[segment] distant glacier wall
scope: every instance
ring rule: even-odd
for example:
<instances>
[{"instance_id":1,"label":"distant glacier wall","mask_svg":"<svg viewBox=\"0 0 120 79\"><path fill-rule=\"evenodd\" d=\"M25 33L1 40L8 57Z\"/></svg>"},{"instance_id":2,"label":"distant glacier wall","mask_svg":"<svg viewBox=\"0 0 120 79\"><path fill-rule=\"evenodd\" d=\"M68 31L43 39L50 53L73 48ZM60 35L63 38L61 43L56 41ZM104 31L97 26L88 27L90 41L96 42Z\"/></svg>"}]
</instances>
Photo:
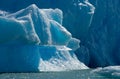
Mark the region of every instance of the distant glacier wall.
<instances>
[{"instance_id":1,"label":"distant glacier wall","mask_svg":"<svg viewBox=\"0 0 120 79\"><path fill-rule=\"evenodd\" d=\"M120 46L119 42L120 38L120 8L119 9L120 0L90 0L90 2L94 4L95 8L96 7L94 16L92 22L91 26L90 27L88 37L90 38L87 40L88 42L86 47L90 48L89 49L91 59L90 64L91 67L103 66L114 65L120 65Z\"/></svg>"}]
</instances>

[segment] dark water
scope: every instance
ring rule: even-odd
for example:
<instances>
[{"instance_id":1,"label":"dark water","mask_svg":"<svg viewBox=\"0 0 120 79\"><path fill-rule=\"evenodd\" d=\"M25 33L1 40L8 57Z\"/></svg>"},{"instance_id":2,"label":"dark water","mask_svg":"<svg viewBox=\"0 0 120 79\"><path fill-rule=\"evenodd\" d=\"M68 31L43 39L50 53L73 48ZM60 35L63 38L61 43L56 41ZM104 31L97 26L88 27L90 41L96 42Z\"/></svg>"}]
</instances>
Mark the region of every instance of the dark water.
<instances>
[{"instance_id":1,"label":"dark water","mask_svg":"<svg viewBox=\"0 0 120 79\"><path fill-rule=\"evenodd\" d=\"M79 70L69 71L55 72L47 72L33 73L1 73L0 75L0 79L120 79L120 77L118 77L107 75L103 75L102 73L102 75L95 73L91 73L91 69L87 70Z\"/></svg>"}]
</instances>

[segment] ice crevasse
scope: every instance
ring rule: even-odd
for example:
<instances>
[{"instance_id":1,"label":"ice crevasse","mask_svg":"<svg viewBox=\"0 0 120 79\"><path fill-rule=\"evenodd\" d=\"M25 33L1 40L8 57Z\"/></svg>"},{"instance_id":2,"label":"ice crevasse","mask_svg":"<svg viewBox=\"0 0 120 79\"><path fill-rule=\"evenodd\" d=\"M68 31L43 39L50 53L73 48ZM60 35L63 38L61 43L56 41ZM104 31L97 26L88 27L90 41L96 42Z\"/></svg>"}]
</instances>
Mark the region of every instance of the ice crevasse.
<instances>
[{"instance_id":1,"label":"ice crevasse","mask_svg":"<svg viewBox=\"0 0 120 79\"><path fill-rule=\"evenodd\" d=\"M71 33L66 30L62 25L62 21L63 17L62 11L58 9L39 9L34 3L26 8L19 11L15 13L11 13L3 11L0 11L0 72L23 72L50 71L73 70L71 69L84 69L89 68L86 66L81 62L77 59L73 51L80 47L79 46L80 41L77 39L72 37Z\"/></svg>"}]
</instances>

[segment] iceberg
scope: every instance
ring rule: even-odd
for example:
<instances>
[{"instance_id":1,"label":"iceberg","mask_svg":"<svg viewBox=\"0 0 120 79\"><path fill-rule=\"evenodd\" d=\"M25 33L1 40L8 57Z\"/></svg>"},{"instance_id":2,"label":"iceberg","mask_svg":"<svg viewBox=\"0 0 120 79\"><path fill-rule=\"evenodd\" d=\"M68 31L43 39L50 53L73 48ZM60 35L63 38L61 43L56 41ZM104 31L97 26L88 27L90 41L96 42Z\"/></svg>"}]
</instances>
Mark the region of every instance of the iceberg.
<instances>
[{"instance_id":1,"label":"iceberg","mask_svg":"<svg viewBox=\"0 0 120 79\"><path fill-rule=\"evenodd\" d=\"M21 10L14 13L6 12L1 10L0 13L0 65L0 72L27 72L46 71L59 71L64 70L83 69L87 69L88 67L78 60L74 53L74 52L79 46L80 41L77 39L72 37L71 33L66 30L66 28L62 26L62 22L63 16L62 11L59 9L39 9L34 3L26 8Z\"/></svg>"},{"instance_id":2,"label":"iceberg","mask_svg":"<svg viewBox=\"0 0 120 79\"><path fill-rule=\"evenodd\" d=\"M6 34L3 36L5 37L0 37L1 38L0 42L1 44L6 43L6 44L16 42L13 44L28 44L45 45L49 44L50 45L64 45L73 50L74 50L76 55L80 61L85 63L88 66L92 68L99 67L103 67L113 65L120 65L120 47L119 43L120 37L120 30L119 25L120 27L119 19L120 21L119 12L120 14L119 5L119 0L108 0L110 1L104 0L46 0L28 0L30 1L24 0L9 0L11 1L5 0L1 0L0 3L0 12L1 20L4 26L4 21L2 21L7 19L7 23L14 24L12 25L17 24L17 29L12 29L5 32L5 31L1 30L1 35ZM35 4L40 8L43 10L38 11L38 8L28 6L32 4ZM39 26L45 26L44 33L45 34L41 34L42 28L43 27L35 27L37 26L41 25ZM18 27L22 26L24 29L24 26L30 27L32 29L21 30L23 29ZM57 33L55 33L62 30L59 29L63 29L62 25L69 31L64 31ZM45 8L52 8L50 9L43 9ZM6 37L5 36L9 34L9 35L10 36ZM62 39L61 35L64 35ZM13 30L17 32L14 33ZM32 30L30 31L28 33L28 30ZM10 38L13 36L15 38ZM75 38L70 38L73 36ZM72 41L70 42L68 44L68 41ZM41 20L40 19L45 19L43 20L45 21ZM26 37L23 35L27 35ZM21 40L18 38L22 38ZM8 39L10 40L12 41L8 41ZM78 48L79 46L80 44L80 48ZM28 26L26 25L31 24ZM11 32L11 34L8 33ZM42 22L37 22L40 21ZM58 26L57 28L55 27ZM58 30L53 30L56 29ZM52 35L55 34L57 35ZM78 39L73 39L76 38ZM76 43L79 42L81 43Z\"/></svg>"},{"instance_id":3,"label":"iceberg","mask_svg":"<svg viewBox=\"0 0 120 79\"><path fill-rule=\"evenodd\" d=\"M58 1L54 0L32 0L26 1L28 0L16 0L18 1L13 0L9 1L7 0L1 0L0 3L0 9L5 11L1 13L3 13L3 15L7 15L8 13L8 12L4 12L7 11L8 11L12 13L16 13L15 12L24 8L32 4L36 4L39 8L51 8L53 9L58 8L62 10L63 14L63 16L62 17L58 15L57 18L53 18L58 21L57 25L59 23L65 27L73 36L74 37L80 40L81 41L80 46L83 48L79 48L76 52L75 50L75 53L80 61L84 62L86 65L91 66L89 65L92 61L91 62L91 58L96 58L89 55L91 55L90 51L91 52L89 48L88 44L86 45L89 41L88 39L90 35L87 34L91 34L89 32L89 30L93 21L94 14L95 8L95 6L94 6L90 3L92 0L56 0ZM45 16L50 19L50 18L53 19L51 15L49 16L51 10L47 10L43 12L46 14ZM40 41L45 42L43 43L47 42L41 39ZM54 23L50 22L51 26ZM50 41L46 41L50 43L52 42ZM93 0L93 1L94 2L97 0ZM36 31L38 34L37 30L36 28ZM47 23L48 25L49 23L49 22ZM51 40L51 38L48 39ZM70 44L69 47L71 47ZM54 14L56 13L51 13ZM55 16L57 15L52 15ZM50 34L49 36L51 37ZM60 12L59 14L61 14ZM54 30L53 32L55 32ZM63 5L65 6L62 6ZM34 12L33 13L34 15Z\"/></svg>"}]
</instances>

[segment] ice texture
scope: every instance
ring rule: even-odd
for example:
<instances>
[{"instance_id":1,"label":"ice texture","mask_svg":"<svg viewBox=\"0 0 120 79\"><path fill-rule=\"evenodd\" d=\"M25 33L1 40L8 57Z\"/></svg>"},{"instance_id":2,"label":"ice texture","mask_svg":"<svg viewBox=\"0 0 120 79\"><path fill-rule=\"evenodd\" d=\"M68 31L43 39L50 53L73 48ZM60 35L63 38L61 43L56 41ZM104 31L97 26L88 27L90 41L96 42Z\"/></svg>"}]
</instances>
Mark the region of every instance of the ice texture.
<instances>
[{"instance_id":1,"label":"ice texture","mask_svg":"<svg viewBox=\"0 0 120 79\"><path fill-rule=\"evenodd\" d=\"M89 54L91 58L90 63L89 61L89 66L92 67L98 67L103 66L101 67L107 66L120 65L120 46L119 42L120 38L120 21L119 23L120 19L120 10L119 5L120 1L118 0L117 0L88 0L92 2L90 3L93 3L96 8L95 11L91 25L89 31L88 38L86 46L89 50Z\"/></svg>"},{"instance_id":2,"label":"ice texture","mask_svg":"<svg viewBox=\"0 0 120 79\"><path fill-rule=\"evenodd\" d=\"M44 46L40 47L40 55L41 55L39 68L41 72L42 71L58 71L73 70L88 69L88 67L83 64L83 63L79 61L74 53L71 49L66 47L67 46Z\"/></svg>"},{"instance_id":3,"label":"ice texture","mask_svg":"<svg viewBox=\"0 0 120 79\"><path fill-rule=\"evenodd\" d=\"M95 69L90 72L93 73L97 73L102 75L113 76L116 78L118 78L116 77L120 78L120 66L107 66L109 67L99 68Z\"/></svg>"},{"instance_id":4,"label":"ice texture","mask_svg":"<svg viewBox=\"0 0 120 79\"><path fill-rule=\"evenodd\" d=\"M33 45L0 45L0 72L36 72L40 71L38 69L40 60L38 59L40 59L39 46Z\"/></svg>"},{"instance_id":5,"label":"ice texture","mask_svg":"<svg viewBox=\"0 0 120 79\"><path fill-rule=\"evenodd\" d=\"M75 51L76 54L79 60L83 62L90 67L96 67L112 65L120 65L120 46L119 42L120 38L120 27L119 29L120 23L120 7L119 9L120 0L9 0L11 1L5 0L0 0L0 14L1 16L5 16L9 14L9 13L13 13L28 6L29 5L34 3L35 4L40 8L54 8L52 9L58 8L62 10L63 14L63 16L61 17L61 13L60 12L58 16L60 18L54 18L48 15L50 14L49 11L51 10L47 10L47 15L46 13L47 18L49 18L57 20L58 23L63 25L73 36L74 37L80 40L80 48ZM76 49L76 48L69 45L70 43L68 43L68 47L71 47L72 49ZM58 19L63 17L63 22L61 19ZM44 41L42 40L37 40L40 41ZM55 15L53 16L57 16L58 15ZM50 40L49 43L51 43ZM70 42L72 43L73 42L75 41Z\"/></svg>"},{"instance_id":6,"label":"ice texture","mask_svg":"<svg viewBox=\"0 0 120 79\"><path fill-rule=\"evenodd\" d=\"M26 43L30 43L44 45L67 45L67 44L71 38L71 33L70 33L59 23L62 23L62 13L59 9L51 10L53 9L46 10L48 9L41 10L35 5L34 4L30 6L15 13L9 14L4 17L1 16L1 24L0 24L2 28L1 34L3 34L5 31L5 38L1 37L3 38L1 41L1 43L3 39L6 42L5 40L10 38L14 40L19 40L25 42L26 40ZM4 31L7 26L8 30ZM7 21L9 24L9 25L6 23ZM10 36L14 36L15 37L10 37ZM16 31L17 33L13 32ZM8 34L10 33L11 35ZM19 33L21 34L16 34ZM19 39L20 38L22 39Z\"/></svg>"},{"instance_id":7,"label":"ice texture","mask_svg":"<svg viewBox=\"0 0 120 79\"><path fill-rule=\"evenodd\" d=\"M77 39L72 37L71 33L67 31L65 27L62 26L62 22L63 16L62 11L59 9L39 9L34 3L26 8L21 10L14 13L7 12L3 11L1 11L0 20L0 62L0 72L27 72L46 71L59 71L64 70L83 69L87 69L88 67L83 64L83 63L79 61L73 52L74 51L78 48L79 48L79 43L81 42Z\"/></svg>"}]
</instances>

